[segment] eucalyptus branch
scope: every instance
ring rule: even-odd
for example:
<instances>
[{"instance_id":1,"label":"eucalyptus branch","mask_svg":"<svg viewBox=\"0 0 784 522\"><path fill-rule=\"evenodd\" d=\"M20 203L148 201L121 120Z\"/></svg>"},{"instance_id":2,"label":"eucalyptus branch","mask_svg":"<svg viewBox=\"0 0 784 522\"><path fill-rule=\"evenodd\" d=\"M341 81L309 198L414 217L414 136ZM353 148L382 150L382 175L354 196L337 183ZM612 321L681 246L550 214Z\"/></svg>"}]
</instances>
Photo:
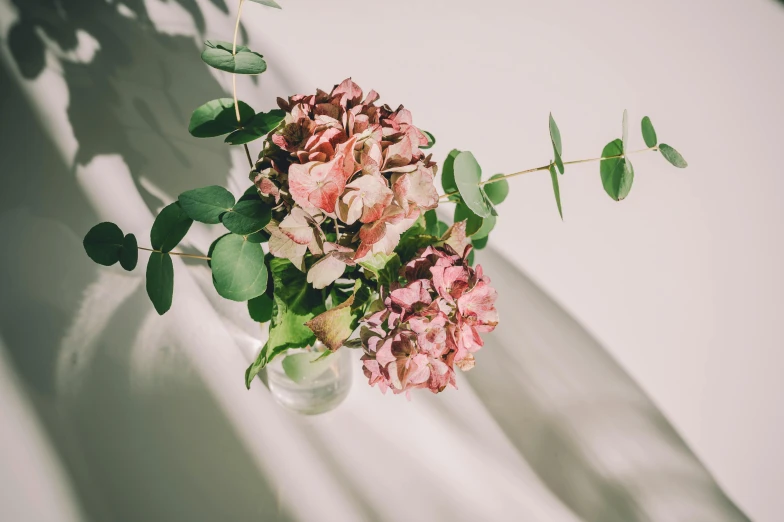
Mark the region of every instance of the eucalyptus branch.
<instances>
[{"instance_id":1,"label":"eucalyptus branch","mask_svg":"<svg viewBox=\"0 0 784 522\"><path fill-rule=\"evenodd\" d=\"M563 162L563 165L570 165L593 162L624 158L627 155L659 150L658 146L651 147L627 152L629 153L602 157L568 161ZM494 183L514 177L535 172L549 170L555 163L551 162L546 165L491 178L480 182L478 185L481 186ZM460 191L453 191L440 196L438 200L445 200L454 195L458 194Z\"/></svg>"},{"instance_id":2,"label":"eucalyptus branch","mask_svg":"<svg viewBox=\"0 0 784 522\"><path fill-rule=\"evenodd\" d=\"M171 252L166 252L171 255L202 260L210 261L211 259L210 257L192 254L181 253L177 252L169 251ZM150 252L161 252L163 251L138 246L137 249Z\"/></svg>"},{"instance_id":3,"label":"eucalyptus branch","mask_svg":"<svg viewBox=\"0 0 784 522\"><path fill-rule=\"evenodd\" d=\"M240 24L242 9L245 0L239 0L238 10L233 38L232 49L232 55L236 56L237 41ZM232 72L232 78L233 98L236 117L241 129L242 122L239 107L237 92L236 80L237 74ZM250 167L253 168L254 165L247 144L243 144Z\"/></svg>"}]
</instances>

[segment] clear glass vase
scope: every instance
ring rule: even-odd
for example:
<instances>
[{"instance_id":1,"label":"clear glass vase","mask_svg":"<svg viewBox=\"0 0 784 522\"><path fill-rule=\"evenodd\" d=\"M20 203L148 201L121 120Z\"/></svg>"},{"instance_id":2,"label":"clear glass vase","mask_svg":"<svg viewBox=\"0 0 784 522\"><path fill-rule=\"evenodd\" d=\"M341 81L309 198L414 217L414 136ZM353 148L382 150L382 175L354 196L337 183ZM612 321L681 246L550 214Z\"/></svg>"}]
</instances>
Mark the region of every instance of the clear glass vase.
<instances>
[{"instance_id":1,"label":"clear glass vase","mask_svg":"<svg viewBox=\"0 0 784 522\"><path fill-rule=\"evenodd\" d=\"M267 365L267 384L275 400L283 406L301 414L314 415L329 411L337 407L348 395L352 383L353 359L354 351L346 348L342 348L322 358L325 352L325 346L318 341L312 348L291 349L284 355L280 355Z\"/></svg>"}]
</instances>

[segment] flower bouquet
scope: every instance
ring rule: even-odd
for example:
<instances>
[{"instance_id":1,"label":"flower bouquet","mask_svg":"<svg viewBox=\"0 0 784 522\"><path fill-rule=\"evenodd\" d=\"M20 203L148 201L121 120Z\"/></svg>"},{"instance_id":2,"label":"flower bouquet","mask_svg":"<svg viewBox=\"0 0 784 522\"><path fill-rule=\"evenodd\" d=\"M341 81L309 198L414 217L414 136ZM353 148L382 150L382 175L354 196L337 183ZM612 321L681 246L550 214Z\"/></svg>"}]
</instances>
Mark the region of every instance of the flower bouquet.
<instances>
[{"instance_id":1,"label":"flower bouquet","mask_svg":"<svg viewBox=\"0 0 784 522\"><path fill-rule=\"evenodd\" d=\"M553 159L543 166L483 179L480 165L469 151L452 150L440 165L426 152L436 141L432 134L417 127L409 110L380 103L377 91L364 92L350 77L328 91L278 98L278 108L258 113L237 98L236 81L232 98L215 99L195 109L188 130L196 138L224 137L226 144L244 147L248 159L250 188L238 198L220 185L188 190L158 213L150 233L151 248L139 247L134 234L124 234L114 223L95 225L84 237L85 252L97 263L108 266L119 262L127 271L136 268L139 249L151 251L146 271L146 290L159 315L168 311L172 304L174 272L171 255L195 258L209 262L216 291L224 298L247 303L250 316L259 323L269 323L269 340L244 374L248 388L260 370L278 356L285 357L283 366L293 379L338 350L361 347L363 369L370 385L399 394L423 387L436 394L455 384L455 369L470 371L483 344L482 335L495 329L499 319L495 307L496 291L480 265L474 265L474 249L484 248L497 219L497 209L509 192L508 178L541 171L549 172L558 211L562 218L559 179L568 165L597 161L604 190L613 200L624 200L633 185L634 171L629 155L658 150L674 167L687 167L677 150L659 143L650 118L642 119L643 150L630 150L627 116L624 111L620 137L608 143L598 158L564 162L560 130L551 114L548 120ZM207 41L201 57L208 65L233 74L261 74L267 69L263 56L236 42L244 0L240 0L233 42ZM213 242L206 256L174 251L194 221L223 226L227 232ZM440 202L455 203L453 224L442 223L435 211ZM326 347L316 357L310 352L289 354L289 350L318 346ZM434 182L440 170L443 193L439 194ZM280 8L273 0L250 0L271 7ZM248 146L260 143L255 162Z\"/></svg>"}]
</instances>

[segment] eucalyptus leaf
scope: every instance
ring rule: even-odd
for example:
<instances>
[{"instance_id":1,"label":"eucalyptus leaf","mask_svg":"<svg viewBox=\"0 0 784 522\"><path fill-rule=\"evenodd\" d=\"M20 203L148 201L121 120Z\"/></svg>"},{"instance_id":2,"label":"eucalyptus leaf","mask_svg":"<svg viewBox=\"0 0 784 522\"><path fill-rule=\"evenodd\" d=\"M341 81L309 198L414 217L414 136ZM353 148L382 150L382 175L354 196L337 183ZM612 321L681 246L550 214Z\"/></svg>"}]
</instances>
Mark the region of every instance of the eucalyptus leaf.
<instances>
[{"instance_id":1,"label":"eucalyptus leaf","mask_svg":"<svg viewBox=\"0 0 784 522\"><path fill-rule=\"evenodd\" d=\"M549 170L553 187L553 190L559 214L562 220L563 220L562 208L561 201L559 183L558 177L555 166L551 164Z\"/></svg>"},{"instance_id":2,"label":"eucalyptus leaf","mask_svg":"<svg viewBox=\"0 0 784 522\"><path fill-rule=\"evenodd\" d=\"M624 155L629 151L628 144L628 134L629 136L628 127L628 113L626 108L623 113L622 124L622 148Z\"/></svg>"},{"instance_id":3,"label":"eucalyptus leaf","mask_svg":"<svg viewBox=\"0 0 784 522\"><path fill-rule=\"evenodd\" d=\"M316 379L329 369L333 362L328 358L322 358L323 352L313 351L288 355L282 360L282 366L285 373L290 379L296 383L301 384L314 381Z\"/></svg>"},{"instance_id":4,"label":"eucalyptus leaf","mask_svg":"<svg viewBox=\"0 0 784 522\"><path fill-rule=\"evenodd\" d=\"M484 218L477 215L472 211L464 203L458 203L455 207L454 217L453 221L455 222L466 221L466 235L470 237L477 233L483 225ZM485 219L490 219L494 216L489 216Z\"/></svg>"},{"instance_id":5,"label":"eucalyptus leaf","mask_svg":"<svg viewBox=\"0 0 784 522\"><path fill-rule=\"evenodd\" d=\"M134 270L138 261L138 245L137 240L134 234L128 233L124 238L119 260L121 265L125 270L130 271Z\"/></svg>"},{"instance_id":6,"label":"eucalyptus leaf","mask_svg":"<svg viewBox=\"0 0 784 522\"><path fill-rule=\"evenodd\" d=\"M602 158L611 158L600 161L600 171L602 183L606 193L614 200L619 201L625 198L629 193L632 186L634 174L631 164L626 158L612 156L620 156L624 153L622 149L623 145L621 139L617 139L607 144L602 152Z\"/></svg>"},{"instance_id":7,"label":"eucalyptus leaf","mask_svg":"<svg viewBox=\"0 0 784 522\"><path fill-rule=\"evenodd\" d=\"M419 147L421 150L425 150L430 148L434 146L436 143L436 139L430 132L423 130L421 130L422 132L426 137L428 141L428 144L424 146L420 145Z\"/></svg>"},{"instance_id":8,"label":"eucalyptus leaf","mask_svg":"<svg viewBox=\"0 0 784 522\"><path fill-rule=\"evenodd\" d=\"M271 320L273 305L273 301L268 292L267 292L257 297L250 299L247 303L247 305L250 317L255 321L261 323L265 323Z\"/></svg>"},{"instance_id":9,"label":"eucalyptus leaf","mask_svg":"<svg viewBox=\"0 0 784 522\"><path fill-rule=\"evenodd\" d=\"M641 122L641 128L644 141L646 145L650 148L655 147L658 142L656 133L651 121L649 117L645 116Z\"/></svg>"},{"instance_id":10,"label":"eucalyptus leaf","mask_svg":"<svg viewBox=\"0 0 784 522\"><path fill-rule=\"evenodd\" d=\"M666 144L659 144L659 149L661 153L665 158L670 163L674 166L680 168L686 168L688 164L678 151Z\"/></svg>"},{"instance_id":11,"label":"eucalyptus leaf","mask_svg":"<svg viewBox=\"0 0 784 522\"><path fill-rule=\"evenodd\" d=\"M220 216L234 206L235 202L234 196L227 190L220 186L214 185L184 192L179 196L178 200L181 207L188 216L192 219L203 223L212 224L220 223Z\"/></svg>"},{"instance_id":12,"label":"eucalyptus leaf","mask_svg":"<svg viewBox=\"0 0 784 522\"><path fill-rule=\"evenodd\" d=\"M245 123L241 129L237 129L226 137L225 142L232 145L238 145L248 143L265 136L271 131L277 128L280 123L284 120L285 114L281 109L277 109L264 113L257 113L249 122Z\"/></svg>"},{"instance_id":13,"label":"eucalyptus leaf","mask_svg":"<svg viewBox=\"0 0 784 522\"><path fill-rule=\"evenodd\" d=\"M482 239L487 238L495 226L497 221L497 217L493 215L483 219L482 226L471 236L472 240L475 239Z\"/></svg>"},{"instance_id":14,"label":"eucalyptus leaf","mask_svg":"<svg viewBox=\"0 0 784 522\"><path fill-rule=\"evenodd\" d=\"M158 252L152 252L148 261L146 273L146 287L147 293L158 314L162 315L170 309L172 302L174 275L171 257L168 253Z\"/></svg>"},{"instance_id":15,"label":"eucalyptus leaf","mask_svg":"<svg viewBox=\"0 0 784 522\"><path fill-rule=\"evenodd\" d=\"M229 42L217 41L205 41L206 48L202 53L201 57L204 62L217 69L236 74L241 74L254 75L263 73L267 67L262 55L251 50L244 46L237 46L236 50L236 54L232 54L232 44Z\"/></svg>"},{"instance_id":16,"label":"eucalyptus leaf","mask_svg":"<svg viewBox=\"0 0 784 522\"><path fill-rule=\"evenodd\" d=\"M193 221L186 213L177 201L163 208L156 218L153 224L150 235L152 248L164 252L168 252L177 246L187 233Z\"/></svg>"},{"instance_id":17,"label":"eucalyptus leaf","mask_svg":"<svg viewBox=\"0 0 784 522\"><path fill-rule=\"evenodd\" d=\"M259 231L268 224L271 218L271 210L270 206L258 199L253 198L240 201L229 211L222 215L221 220L226 228L235 234L246 235Z\"/></svg>"},{"instance_id":18,"label":"eucalyptus leaf","mask_svg":"<svg viewBox=\"0 0 784 522\"><path fill-rule=\"evenodd\" d=\"M109 222L102 222L91 228L85 236L83 242L84 249L89 257L96 263L106 266L111 266L119 261L124 240L123 234L121 230L116 224Z\"/></svg>"},{"instance_id":19,"label":"eucalyptus leaf","mask_svg":"<svg viewBox=\"0 0 784 522\"><path fill-rule=\"evenodd\" d=\"M266 291L268 278L263 249L260 244L247 241L241 236L234 234L229 234L219 239L215 245L211 257L211 264L214 285L219 295L227 299L238 301L247 301L261 295Z\"/></svg>"},{"instance_id":20,"label":"eucalyptus leaf","mask_svg":"<svg viewBox=\"0 0 784 522\"><path fill-rule=\"evenodd\" d=\"M278 9L282 9L280 5L276 2L273 0L250 0L252 1L259 4Z\"/></svg>"},{"instance_id":21,"label":"eucalyptus leaf","mask_svg":"<svg viewBox=\"0 0 784 522\"><path fill-rule=\"evenodd\" d=\"M262 243L266 242L270 239L270 235L264 230L260 230L257 232L255 232L246 236L247 240L254 243Z\"/></svg>"},{"instance_id":22,"label":"eucalyptus leaf","mask_svg":"<svg viewBox=\"0 0 784 522\"><path fill-rule=\"evenodd\" d=\"M489 238L490 237L485 237L483 238L471 238L471 242L475 249L479 250L485 248L487 245Z\"/></svg>"},{"instance_id":23,"label":"eucalyptus leaf","mask_svg":"<svg viewBox=\"0 0 784 522\"><path fill-rule=\"evenodd\" d=\"M554 160L560 173L563 174L565 169L562 159L562 144L560 131L551 113L549 114L549 130L554 153Z\"/></svg>"},{"instance_id":24,"label":"eucalyptus leaf","mask_svg":"<svg viewBox=\"0 0 784 522\"><path fill-rule=\"evenodd\" d=\"M206 103L199 107L192 113L189 125L189 132L192 136L200 138L217 137L231 132L239 128L254 118L254 111L246 102L238 101L240 116L240 121L237 120L233 98L220 98Z\"/></svg>"},{"instance_id":25,"label":"eucalyptus leaf","mask_svg":"<svg viewBox=\"0 0 784 522\"><path fill-rule=\"evenodd\" d=\"M442 173L441 177L442 187L447 194L457 192L458 188L455 182L454 171L454 164L455 158L462 152L453 148L447 156L443 163Z\"/></svg>"},{"instance_id":26,"label":"eucalyptus leaf","mask_svg":"<svg viewBox=\"0 0 784 522\"><path fill-rule=\"evenodd\" d=\"M425 227L428 233L432 235L438 235L438 218L435 210L429 210L424 213L425 221Z\"/></svg>"},{"instance_id":27,"label":"eucalyptus leaf","mask_svg":"<svg viewBox=\"0 0 784 522\"><path fill-rule=\"evenodd\" d=\"M497 174L488 179L490 181L500 179L500 181L495 181L491 183L486 183L483 187L485 193L489 199L494 205L498 205L504 201L508 195L509 191L509 182L505 179L503 174Z\"/></svg>"},{"instance_id":28,"label":"eucalyptus leaf","mask_svg":"<svg viewBox=\"0 0 784 522\"><path fill-rule=\"evenodd\" d=\"M464 151L459 153L454 161L454 179L463 201L475 214L481 217L486 217L492 214L491 206L486 197L479 184L481 177L481 168L471 152Z\"/></svg>"}]
</instances>

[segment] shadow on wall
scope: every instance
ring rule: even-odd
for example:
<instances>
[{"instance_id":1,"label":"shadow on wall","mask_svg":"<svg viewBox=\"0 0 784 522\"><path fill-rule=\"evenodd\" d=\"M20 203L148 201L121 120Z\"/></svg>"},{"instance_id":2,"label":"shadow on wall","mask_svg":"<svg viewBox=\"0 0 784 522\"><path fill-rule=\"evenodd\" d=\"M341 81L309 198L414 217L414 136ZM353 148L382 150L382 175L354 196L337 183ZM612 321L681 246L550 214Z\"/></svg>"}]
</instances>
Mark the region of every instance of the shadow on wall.
<instances>
[{"instance_id":1,"label":"shadow on wall","mask_svg":"<svg viewBox=\"0 0 784 522\"><path fill-rule=\"evenodd\" d=\"M72 166L66 165L18 89L3 90L2 109L3 186L0 196L0 241L7 247L0 258L0 333L71 478L83 509L92 520L284 520L273 489L246 453L220 408L189 368L187 357L166 346L165 318L147 322L150 309L138 278L97 268L84 257L80 237L98 220L76 181ZM551 490L582 519L594 522L630 522L652 520L745 520L652 404L583 329L517 270L490 252L482 252L479 261L505 286L498 305L508 318L513 311L525 321L505 321L489 339L480 365L468 375L470 384L511 441ZM35 78L48 66L44 36L65 52L75 49L81 35L90 35L100 48L88 63L60 61L69 96L68 115L78 146L75 163L85 165L101 154L121 156L150 209L162 204L143 179L170 195L189 188L224 182L231 165L228 148L218 141L195 141L185 131L191 109L222 94L222 89L201 62L193 38L158 33L140 0L127 0L121 5L103 0L13 0L20 19L7 35L15 66L25 78ZM64 342L77 342L70 328L77 320L76 304L93 297L109 304L107 297L85 295L85 289L101 277L116 290L115 312L107 318L88 369L82 376L77 397L63 397L56 386L56 365ZM173 373L166 381L138 390L129 379L135 339L140 336L159 347ZM177 0L202 33L206 22L195 0ZM0 68L1 85L15 85L6 69ZM228 10L223 0L211 0L222 11Z\"/></svg>"},{"instance_id":2,"label":"shadow on wall","mask_svg":"<svg viewBox=\"0 0 784 522\"><path fill-rule=\"evenodd\" d=\"M68 337L81 333L71 331L86 289L104 274L85 258L80 238L98 219L75 178L75 166L68 165L9 73L15 68L27 79L34 79L48 68L57 67L68 88L63 101L78 146L75 163L83 166L100 155L119 155L126 163L138 190L152 210L162 205L142 179L172 195L191 187L225 182L231 163L228 147L217 141L196 141L186 131L190 112L203 102L226 94L200 60L195 39L156 31L141 0L126 0L121 4L99 0L13 0L18 19L6 37L13 61L0 68L3 171L3 188L0 192L0 239L7 247L0 256L0 330L16 369L70 477L84 513L92 520L256 520L289 520L279 509L277 498L214 401L180 354L169 354L179 372L166 382L139 391L128 378L133 341L144 327L149 308L140 279L110 272L114 289L126 296L96 342L95 354L75 396L64 397L56 385L57 358ZM97 43L96 55L88 62L45 59L53 47L64 53L72 52L87 35ZM206 23L195 0L177 0L202 33ZM221 10L228 11L224 0L211 0ZM166 351L166 338L156 340Z\"/></svg>"}]
</instances>

